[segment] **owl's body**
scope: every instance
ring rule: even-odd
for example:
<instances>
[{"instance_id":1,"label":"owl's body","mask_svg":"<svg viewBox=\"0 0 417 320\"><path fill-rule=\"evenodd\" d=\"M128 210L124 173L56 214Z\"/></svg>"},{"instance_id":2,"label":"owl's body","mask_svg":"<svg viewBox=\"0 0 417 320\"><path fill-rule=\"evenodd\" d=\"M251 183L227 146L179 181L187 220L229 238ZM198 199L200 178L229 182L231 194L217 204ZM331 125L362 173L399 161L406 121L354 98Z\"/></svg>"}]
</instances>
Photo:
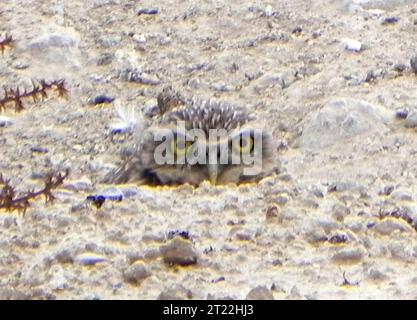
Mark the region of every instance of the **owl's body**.
<instances>
[{"instance_id":1,"label":"owl's body","mask_svg":"<svg viewBox=\"0 0 417 320\"><path fill-rule=\"evenodd\" d=\"M257 181L269 174L277 167L271 136L268 132L263 131L254 118L248 115L246 111L226 103L194 100L187 101L178 99L178 104L174 103L169 99L164 99L170 101L170 107L159 105L159 109L163 111L143 133L141 143L132 157L125 162L123 166L108 176L104 182L118 183L137 182L141 184L162 185L173 185L189 183L196 186L205 180L216 184L239 183ZM255 153L254 142L259 142L261 154L261 165L255 173L247 174L248 164L240 163L236 164L231 161L234 156L243 158L244 152L253 157ZM172 132L171 136L162 141L168 146L165 152L164 156L172 155L175 160L179 159L182 154L186 163L160 163L155 159L161 141L155 141L155 135L162 132ZM187 162L187 157L197 144L207 155L206 160L210 160L209 163L195 163ZM192 142L180 142L183 136L184 141L189 138L189 134L194 128L205 134L205 139L200 137ZM220 137L214 141L207 139L213 130L225 132L227 136ZM229 147L225 158L220 162L220 148ZM209 157L209 150L215 151ZM183 124L183 129L179 128L179 123ZM255 128L259 133L255 138ZM191 143L194 143L194 147L190 148ZM159 104L163 99L158 98Z\"/></svg>"}]
</instances>

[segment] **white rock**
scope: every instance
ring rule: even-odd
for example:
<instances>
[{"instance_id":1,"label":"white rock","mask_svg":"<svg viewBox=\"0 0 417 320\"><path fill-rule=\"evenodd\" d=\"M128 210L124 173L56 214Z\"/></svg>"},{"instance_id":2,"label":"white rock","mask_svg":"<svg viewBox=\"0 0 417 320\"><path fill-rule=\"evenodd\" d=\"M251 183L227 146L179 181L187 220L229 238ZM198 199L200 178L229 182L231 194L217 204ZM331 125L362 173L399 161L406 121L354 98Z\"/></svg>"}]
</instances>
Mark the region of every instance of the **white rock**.
<instances>
[{"instance_id":1,"label":"white rock","mask_svg":"<svg viewBox=\"0 0 417 320\"><path fill-rule=\"evenodd\" d=\"M274 13L274 11L271 5L267 5L265 9L265 14L267 17L271 17Z\"/></svg>"},{"instance_id":2,"label":"white rock","mask_svg":"<svg viewBox=\"0 0 417 320\"><path fill-rule=\"evenodd\" d=\"M136 34L131 38L136 42L142 44L146 43L147 40L145 36L140 34Z\"/></svg>"},{"instance_id":3,"label":"white rock","mask_svg":"<svg viewBox=\"0 0 417 320\"><path fill-rule=\"evenodd\" d=\"M362 46L361 42L358 41L353 39L346 38L342 39L342 41L343 44L345 49L351 51L359 52L361 50Z\"/></svg>"},{"instance_id":4,"label":"white rock","mask_svg":"<svg viewBox=\"0 0 417 320\"><path fill-rule=\"evenodd\" d=\"M0 116L0 128L3 127L7 127L11 126L13 122L11 118L4 116Z\"/></svg>"}]
</instances>

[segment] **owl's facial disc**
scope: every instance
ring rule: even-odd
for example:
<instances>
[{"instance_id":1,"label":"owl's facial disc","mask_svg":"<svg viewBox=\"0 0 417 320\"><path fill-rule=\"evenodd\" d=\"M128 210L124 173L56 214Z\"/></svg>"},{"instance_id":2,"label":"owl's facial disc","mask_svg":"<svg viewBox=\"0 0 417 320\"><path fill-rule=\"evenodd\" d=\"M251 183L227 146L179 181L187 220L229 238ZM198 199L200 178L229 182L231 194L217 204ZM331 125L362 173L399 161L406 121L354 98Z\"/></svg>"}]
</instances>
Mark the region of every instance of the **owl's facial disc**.
<instances>
[{"instance_id":1,"label":"owl's facial disc","mask_svg":"<svg viewBox=\"0 0 417 320\"><path fill-rule=\"evenodd\" d=\"M180 135L176 135L170 142L170 150L171 152L176 158L181 157L185 157L190 148L193 142L189 141L188 142L185 138L178 136Z\"/></svg>"},{"instance_id":2,"label":"owl's facial disc","mask_svg":"<svg viewBox=\"0 0 417 320\"><path fill-rule=\"evenodd\" d=\"M240 181L253 179L261 173L262 169L262 141L264 137L262 131L250 128L239 128L226 134L206 135L202 131L200 136L185 130L168 130L170 133L166 138L163 143L157 143L158 147L154 150L159 152L166 147L165 151L160 154L168 156L167 161L158 163L161 167L157 167L160 173L164 170L172 172L180 172L185 178L184 182L198 174L200 178L209 180L213 185L227 181Z\"/></svg>"},{"instance_id":3,"label":"owl's facial disc","mask_svg":"<svg viewBox=\"0 0 417 320\"><path fill-rule=\"evenodd\" d=\"M208 171L208 177L211 184L215 185L217 182L220 171L220 164L209 164L207 165Z\"/></svg>"},{"instance_id":4,"label":"owl's facial disc","mask_svg":"<svg viewBox=\"0 0 417 320\"><path fill-rule=\"evenodd\" d=\"M237 175L240 169L239 178L254 176L259 175L262 165L262 133L253 129L247 129L234 132L225 140L221 140L217 143L208 146L207 150L208 164L206 165L208 177L208 180L213 184L217 184L218 181L222 181L223 174L228 175L228 172L234 171Z\"/></svg>"},{"instance_id":5,"label":"owl's facial disc","mask_svg":"<svg viewBox=\"0 0 417 320\"><path fill-rule=\"evenodd\" d=\"M251 130L247 130L239 132L231 137L229 144L230 144L233 151L233 152L241 157L248 155L252 155L254 151L255 143L255 139L254 132Z\"/></svg>"}]
</instances>

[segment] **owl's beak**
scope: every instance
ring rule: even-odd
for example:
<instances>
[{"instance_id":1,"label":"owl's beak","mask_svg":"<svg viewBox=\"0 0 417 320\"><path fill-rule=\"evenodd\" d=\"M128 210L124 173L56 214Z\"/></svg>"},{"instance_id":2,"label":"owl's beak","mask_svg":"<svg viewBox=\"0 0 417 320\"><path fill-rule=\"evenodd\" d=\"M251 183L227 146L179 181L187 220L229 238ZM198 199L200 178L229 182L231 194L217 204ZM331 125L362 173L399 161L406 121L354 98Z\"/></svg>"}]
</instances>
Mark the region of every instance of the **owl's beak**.
<instances>
[{"instance_id":1,"label":"owl's beak","mask_svg":"<svg viewBox=\"0 0 417 320\"><path fill-rule=\"evenodd\" d=\"M216 184L219 173L219 165L217 164L208 164L208 169L209 179L211 183L211 184L215 185Z\"/></svg>"}]
</instances>

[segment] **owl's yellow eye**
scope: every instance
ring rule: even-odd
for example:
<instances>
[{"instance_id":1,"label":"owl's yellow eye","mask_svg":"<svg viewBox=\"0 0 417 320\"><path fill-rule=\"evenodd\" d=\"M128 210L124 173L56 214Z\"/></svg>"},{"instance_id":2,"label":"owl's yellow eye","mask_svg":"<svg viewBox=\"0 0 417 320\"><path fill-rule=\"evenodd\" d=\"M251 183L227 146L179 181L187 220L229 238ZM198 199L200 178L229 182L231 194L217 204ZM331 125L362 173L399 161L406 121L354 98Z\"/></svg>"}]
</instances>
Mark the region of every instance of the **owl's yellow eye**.
<instances>
[{"instance_id":1,"label":"owl's yellow eye","mask_svg":"<svg viewBox=\"0 0 417 320\"><path fill-rule=\"evenodd\" d=\"M254 142L252 137L251 136L247 136L243 135L239 137L238 141L235 142L233 146L235 149L237 151L243 154L247 154L251 152L253 150Z\"/></svg>"},{"instance_id":2,"label":"owl's yellow eye","mask_svg":"<svg viewBox=\"0 0 417 320\"><path fill-rule=\"evenodd\" d=\"M192 142L190 141L186 141L182 139L173 139L171 143L171 150L172 150L174 155L177 156L185 156L189 149L192 144Z\"/></svg>"}]
</instances>

